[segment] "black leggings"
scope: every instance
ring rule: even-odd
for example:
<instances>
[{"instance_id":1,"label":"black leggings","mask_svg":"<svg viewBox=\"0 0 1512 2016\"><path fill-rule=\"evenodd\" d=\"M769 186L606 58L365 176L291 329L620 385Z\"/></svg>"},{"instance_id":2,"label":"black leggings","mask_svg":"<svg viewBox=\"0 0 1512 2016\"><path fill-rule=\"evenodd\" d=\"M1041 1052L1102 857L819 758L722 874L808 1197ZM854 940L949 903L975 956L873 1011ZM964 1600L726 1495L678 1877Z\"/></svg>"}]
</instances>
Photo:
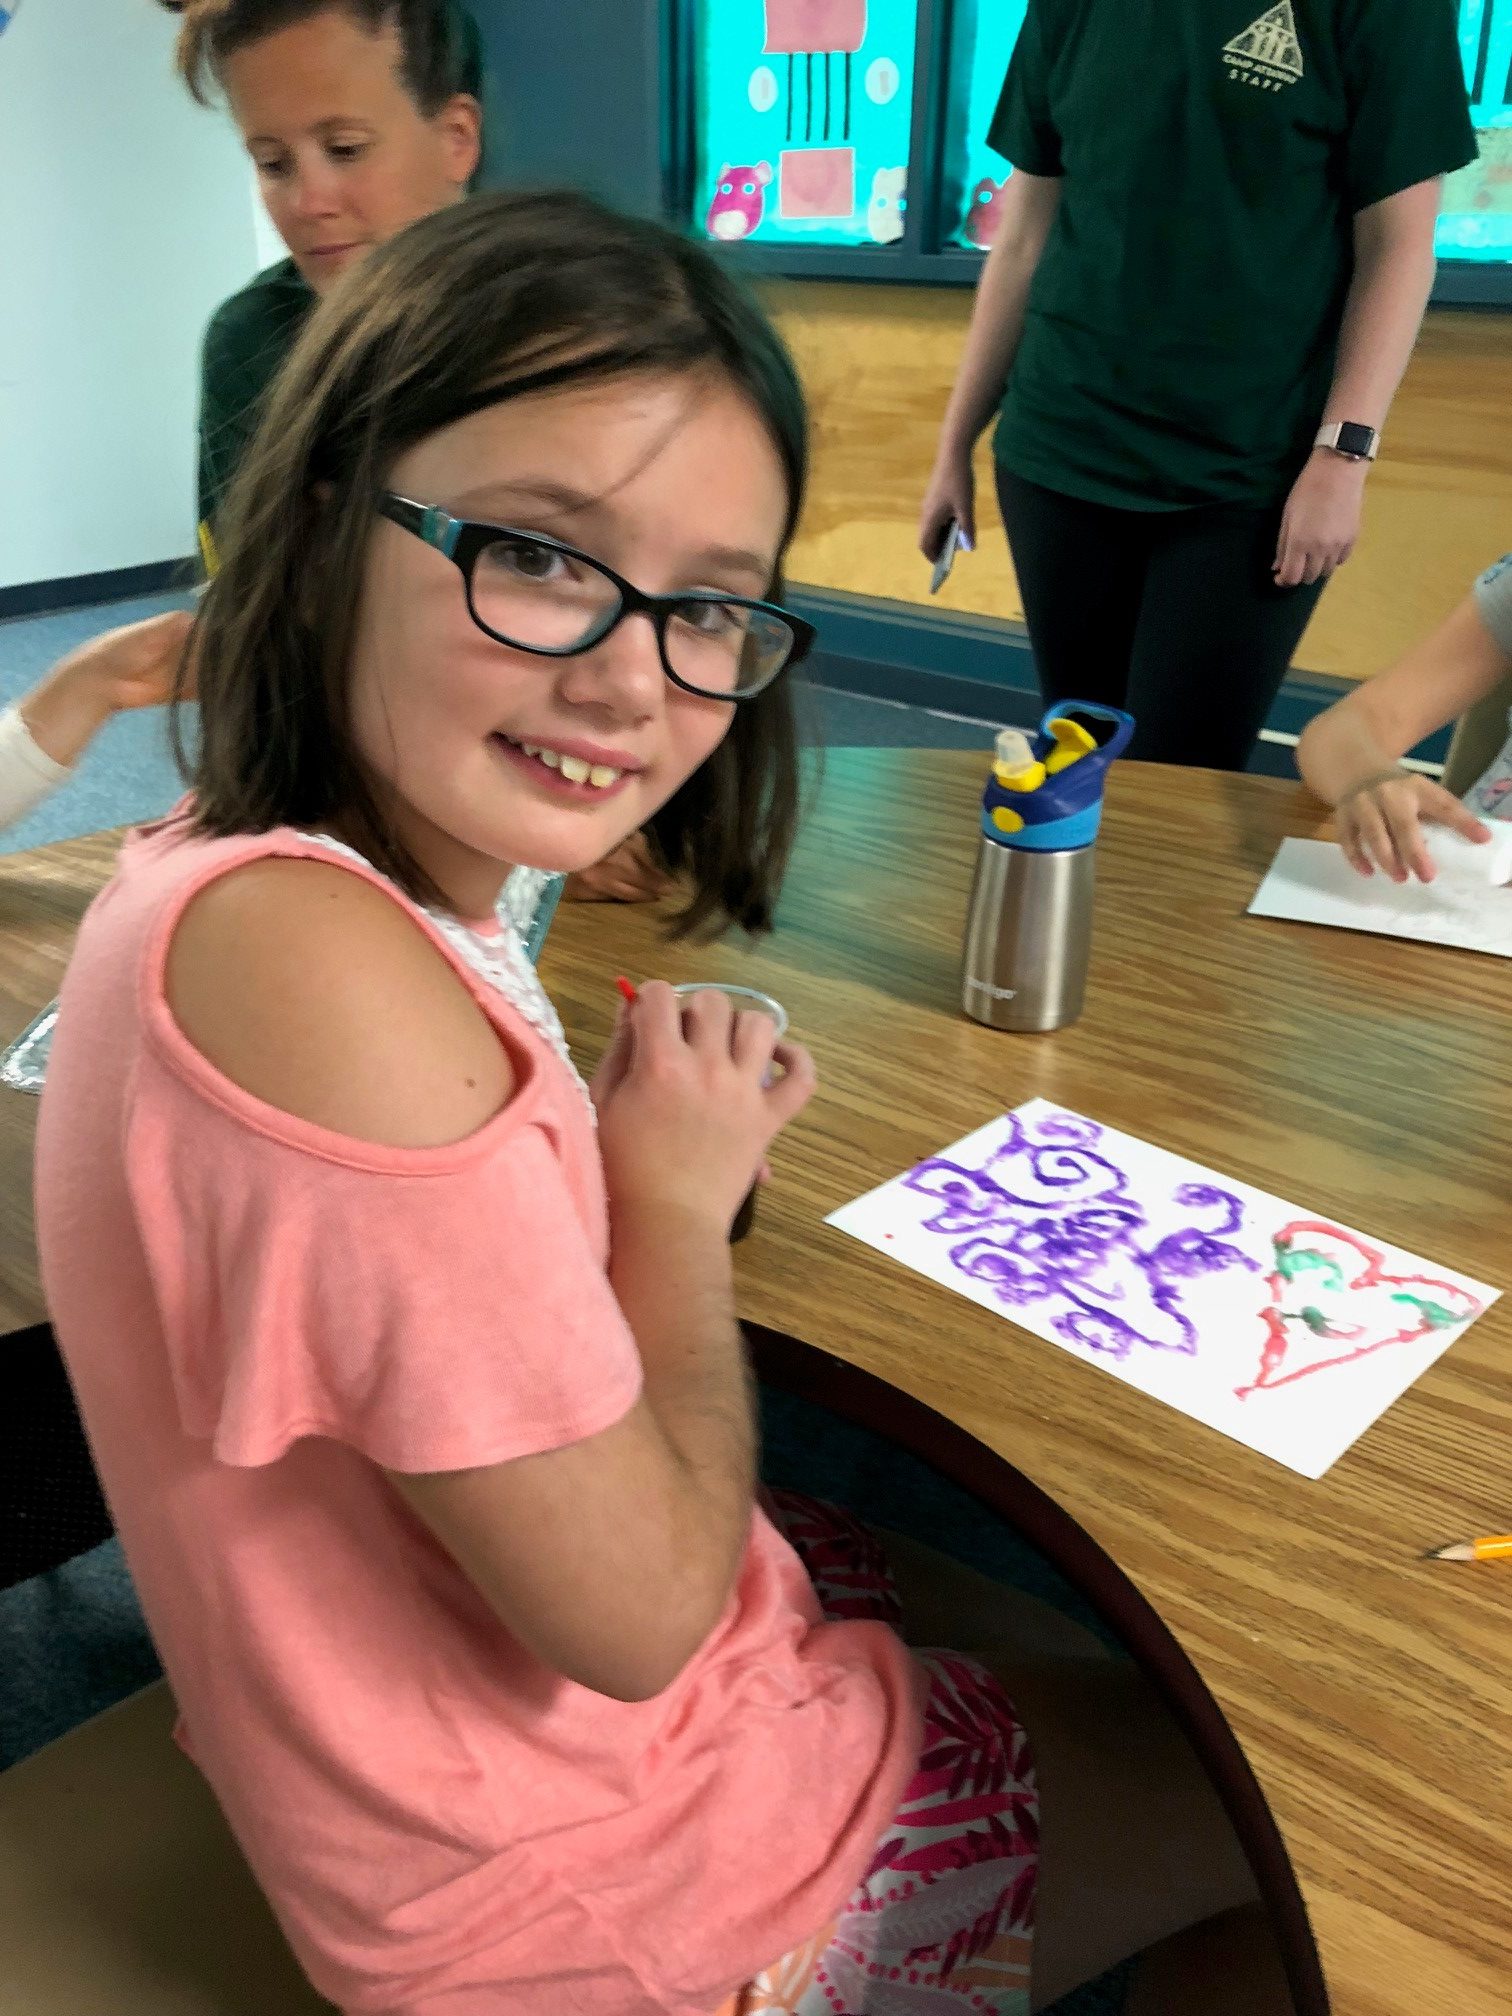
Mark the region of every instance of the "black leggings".
<instances>
[{"instance_id":1,"label":"black leggings","mask_svg":"<svg viewBox=\"0 0 1512 2016\"><path fill-rule=\"evenodd\" d=\"M1243 771L1325 584L1279 589L1272 578L1282 507L1216 506L1170 512L1140 512L1087 503L1044 488L998 468L999 497L1022 595L1040 688L1047 705L1078 698L1127 708L1138 723L1130 754L1137 759Z\"/></svg>"}]
</instances>

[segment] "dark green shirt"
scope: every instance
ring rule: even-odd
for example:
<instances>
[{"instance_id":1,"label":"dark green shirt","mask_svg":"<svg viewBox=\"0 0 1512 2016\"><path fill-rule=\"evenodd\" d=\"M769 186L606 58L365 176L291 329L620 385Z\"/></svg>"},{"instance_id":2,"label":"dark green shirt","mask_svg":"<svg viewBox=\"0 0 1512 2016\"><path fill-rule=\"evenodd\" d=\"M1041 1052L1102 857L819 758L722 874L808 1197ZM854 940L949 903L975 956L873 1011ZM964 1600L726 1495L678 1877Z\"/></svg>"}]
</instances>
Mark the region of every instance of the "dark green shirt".
<instances>
[{"instance_id":1,"label":"dark green shirt","mask_svg":"<svg viewBox=\"0 0 1512 2016\"><path fill-rule=\"evenodd\" d=\"M1220 501L1262 503L1283 498L1310 452L1332 381L1343 308L1353 272L1354 213L1476 158L1451 0L1032 0L989 138L1017 168L1063 179L1060 209L1030 291L1024 336L1009 379L998 436L998 458L1017 475L1068 495L1130 509L1169 509Z\"/></svg>"},{"instance_id":2,"label":"dark green shirt","mask_svg":"<svg viewBox=\"0 0 1512 2016\"><path fill-rule=\"evenodd\" d=\"M289 259L271 267L222 304L211 318L203 343L199 432L198 483L201 547L208 566L214 566L213 530L217 513L256 428L263 397L305 325L317 298Z\"/></svg>"}]
</instances>

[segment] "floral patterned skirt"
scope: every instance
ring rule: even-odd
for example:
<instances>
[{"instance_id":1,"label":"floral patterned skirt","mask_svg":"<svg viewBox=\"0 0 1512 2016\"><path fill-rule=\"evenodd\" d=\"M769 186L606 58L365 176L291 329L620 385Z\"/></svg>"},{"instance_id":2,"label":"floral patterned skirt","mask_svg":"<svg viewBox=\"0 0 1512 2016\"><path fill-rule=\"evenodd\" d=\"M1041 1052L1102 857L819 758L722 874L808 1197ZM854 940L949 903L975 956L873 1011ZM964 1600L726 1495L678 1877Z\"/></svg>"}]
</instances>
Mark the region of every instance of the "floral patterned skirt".
<instances>
[{"instance_id":1,"label":"floral patterned skirt","mask_svg":"<svg viewBox=\"0 0 1512 2016\"><path fill-rule=\"evenodd\" d=\"M874 1860L836 1921L764 1973L731 2006L736 2016L1028 2016L1031 1948L1038 1867L1038 1794L1027 1737L1001 1684L978 1662L952 1652L918 1653L929 1680L923 1744L917 1770ZM901 1623L901 1608L881 1543L864 1525L839 1509L791 1492L772 1493L768 1508L809 1572L827 1617Z\"/></svg>"}]
</instances>

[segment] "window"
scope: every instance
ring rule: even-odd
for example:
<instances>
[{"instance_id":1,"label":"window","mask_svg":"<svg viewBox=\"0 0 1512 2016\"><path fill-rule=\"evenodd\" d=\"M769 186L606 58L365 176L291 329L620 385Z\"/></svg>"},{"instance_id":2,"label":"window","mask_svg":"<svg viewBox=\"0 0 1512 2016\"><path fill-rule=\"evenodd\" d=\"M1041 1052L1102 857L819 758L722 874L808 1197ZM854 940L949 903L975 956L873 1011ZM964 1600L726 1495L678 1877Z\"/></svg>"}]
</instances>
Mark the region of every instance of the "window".
<instances>
[{"instance_id":1,"label":"window","mask_svg":"<svg viewBox=\"0 0 1512 2016\"><path fill-rule=\"evenodd\" d=\"M1460 40L1482 159L1447 181L1438 236L1440 258L1492 263L1512 261L1512 0L1460 0ZM956 7L951 104L943 162L941 240L946 245L982 250L992 244L996 202L1012 169L987 145L987 134L1029 0L977 0L977 5Z\"/></svg>"},{"instance_id":2,"label":"window","mask_svg":"<svg viewBox=\"0 0 1512 2016\"><path fill-rule=\"evenodd\" d=\"M1481 160L1448 180L1438 234L1439 257L1486 264L1512 262L1512 0L1460 0L1460 41L1481 149Z\"/></svg>"},{"instance_id":3,"label":"window","mask_svg":"<svg viewBox=\"0 0 1512 2016\"><path fill-rule=\"evenodd\" d=\"M903 238L913 108L917 15L914 0L719 0L699 0L693 21L696 125L693 205L695 223L721 242L894 248Z\"/></svg>"},{"instance_id":4,"label":"window","mask_svg":"<svg viewBox=\"0 0 1512 2016\"><path fill-rule=\"evenodd\" d=\"M988 144L987 136L1029 0L977 0L977 5L958 7L955 24L955 52L941 191L941 241L947 245L981 251L991 246L997 219L996 203L1013 170Z\"/></svg>"},{"instance_id":5,"label":"window","mask_svg":"<svg viewBox=\"0 0 1512 2016\"><path fill-rule=\"evenodd\" d=\"M692 95L693 118L683 125L677 177L692 225L723 242L751 241L763 270L893 275L915 281L969 281L993 239L1011 169L988 145L987 133L1031 0L667 0L680 21L680 76ZM1459 0L1459 37L1482 158L1447 182L1437 242L1440 259L1454 264L1453 299L1506 299L1512 286L1512 0ZM939 51L937 69L922 52Z\"/></svg>"}]
</instances>

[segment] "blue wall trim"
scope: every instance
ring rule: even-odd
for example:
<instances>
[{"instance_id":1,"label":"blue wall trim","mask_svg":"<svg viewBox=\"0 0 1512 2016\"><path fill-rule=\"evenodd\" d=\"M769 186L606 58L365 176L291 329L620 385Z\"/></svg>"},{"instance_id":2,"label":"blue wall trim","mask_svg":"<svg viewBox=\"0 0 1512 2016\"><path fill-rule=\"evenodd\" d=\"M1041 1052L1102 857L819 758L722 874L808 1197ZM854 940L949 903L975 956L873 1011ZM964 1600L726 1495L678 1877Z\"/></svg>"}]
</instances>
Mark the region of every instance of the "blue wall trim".
<instances>
[{"instance_id":1,"label":"blue wall trim","mask_svg":"<svg viewBox=\"0 0 1512 2016\"><path fill-rule=\"evenodd\" d=\"M197 585L200 578L200 561L187 557L110 571L0 587L0 620L61 612L67 610L169 592L182 592Z\"/></svg>"},{"instance_id":2,"label":"blue wall trim","mask_svg":"<svg viewBox=\"0 0 1512 2016\"><path fill-rule=\"evenodd\" d=\"M787 595L792 608L816 626L820 641L806 671L812 684L877 699L1004 725L1035 726L1042 712L1027 632L1020 622L794 584ZM0 619L52 613L193 587L199 576L198 561L186 558L114 571L0 589ZM1268 724L1270 731L1295 738L1311 718L1338 698L1349 682L1295 669L1286 680ZM1264 743L1251 767L1267 774L1292 774L1290 749ZM1446 730L1412 753L1421 760L1442 764L1450 738Z\"/></svg>"},{"instance_id":3,"label":"blue wall trim","mask_svg":"<svg viewBox=\"0 0 1512 2016\"><path fill-rule=\"evenodd\" d=\"M1042 712L1027 632L1023 623L794 584L787 598L820 632L808 675L812 684L1004 725L1035 726ZM1287 678L1267 725L1269 732L1295 738L1312 718L1348 691L1349 681L1295 669ZM1250 768L1265 774L1293 775L1294 765L1289 746L1262 743ZM1442 764L1450 738L1446 730L1412 753L1420 760Z\"/></svg>"},{"instance_id":4,"label":"blue wall trim","mask_svg":"<svg viewBox=\"0 0 1512 2016\"><path fill-rule=\"evenodd\" d=\"M817 627L820 639L809 671L813 683L975 718L1005 719L1003 707L1037 702L1032 654L1023 624L880 598L865 597L795 584L787 597L794 608Z\"/></svg>"}]
</instances>

